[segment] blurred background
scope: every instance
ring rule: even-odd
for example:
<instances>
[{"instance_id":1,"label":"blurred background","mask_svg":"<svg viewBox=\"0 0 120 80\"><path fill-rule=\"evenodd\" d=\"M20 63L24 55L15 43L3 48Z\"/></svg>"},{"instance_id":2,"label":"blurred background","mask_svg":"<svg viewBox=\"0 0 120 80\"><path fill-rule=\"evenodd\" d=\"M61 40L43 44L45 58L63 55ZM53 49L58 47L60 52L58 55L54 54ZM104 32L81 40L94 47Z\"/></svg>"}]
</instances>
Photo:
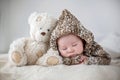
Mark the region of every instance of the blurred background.
<instances>
[{"instance_id":1,"label":"blurred background","mask_svg":"<svg viewBox=\"0 0 120 80\"><path fill-rule=\"evenodd\" d=\"M28 18L30 14L36 11L39 12L46 12L57 18L59 18L60 15L62 10L64 9L68 9L71 13L77 17L85 27L93 32L95 36L95 40L98 42L99 42L107 36L111 34L112 33L118 33L116 34L120 35L120 0L0 0L0 53L6 53L8 52L10 43L12 43L14 39L15 40L22 37L29 37L29 31Z\"/></svg>"}]
</instances>

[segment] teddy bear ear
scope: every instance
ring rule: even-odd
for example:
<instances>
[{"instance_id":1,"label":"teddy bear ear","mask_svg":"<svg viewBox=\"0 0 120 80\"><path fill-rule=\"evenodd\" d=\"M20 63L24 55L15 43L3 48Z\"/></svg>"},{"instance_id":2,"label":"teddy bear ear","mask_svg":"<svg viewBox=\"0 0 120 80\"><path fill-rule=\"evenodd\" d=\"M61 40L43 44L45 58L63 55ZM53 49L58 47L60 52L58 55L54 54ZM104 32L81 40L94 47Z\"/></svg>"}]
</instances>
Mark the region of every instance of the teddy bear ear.
<instances>
[{"instance_id":1,"label":"teddy bear ear","mask_svg":"<svg viewBox=\"0 0 120 80\"><path fill-rule=\"evenodd\" d=\"M28 24L32 24L31 23L34 19L37 14L37 12L33 12L29 17L28 20Z\"/></svg>"}]
</instances>

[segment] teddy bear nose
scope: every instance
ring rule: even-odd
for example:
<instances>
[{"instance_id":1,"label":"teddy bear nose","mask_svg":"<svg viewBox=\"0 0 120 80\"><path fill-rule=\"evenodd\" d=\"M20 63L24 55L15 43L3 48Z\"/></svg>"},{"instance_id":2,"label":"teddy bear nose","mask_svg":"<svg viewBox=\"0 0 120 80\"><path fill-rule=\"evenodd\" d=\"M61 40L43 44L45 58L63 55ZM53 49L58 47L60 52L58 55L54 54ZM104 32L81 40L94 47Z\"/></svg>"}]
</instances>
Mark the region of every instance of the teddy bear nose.
<instances>
[{"instance_id":1,"label":"teddy bear nose","mask_svg":"<svg viewBox=\"0 0 120 80\"><path fill-rule=\"evenodd\" d=\"M40 33L44 36L46 33L44 32Z\"/></svg>"}]
</instances>

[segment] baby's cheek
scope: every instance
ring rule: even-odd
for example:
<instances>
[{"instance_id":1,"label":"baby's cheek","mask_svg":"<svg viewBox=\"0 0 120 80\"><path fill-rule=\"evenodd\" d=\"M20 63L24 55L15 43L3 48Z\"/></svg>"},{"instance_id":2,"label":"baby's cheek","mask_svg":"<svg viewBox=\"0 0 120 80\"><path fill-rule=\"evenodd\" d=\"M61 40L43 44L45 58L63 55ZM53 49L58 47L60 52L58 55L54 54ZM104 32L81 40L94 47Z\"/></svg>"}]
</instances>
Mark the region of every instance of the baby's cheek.
<instances>
[{"instance_id":1,"label":"baby's cheek","mask_svg":"<svg viewBox=\"0 0 120 80\"><path fill-rule=\"evenodd\" d=\"M76 53L81 54L82 54L83 50L84 49L78 49L77 48Z\"/></svg>"},{"instance_id":2,"label":"baby's cheek","mask_svg":"<svg viewBox=\"0 0 120 80\"><path fill-rule=\"evenodd\" d=\"M73 55L73 54L67 54L66 57L69 57ZM75 54L77 53L73 53Z\"/></svg>"},{"instance_id":3,"label":"baby's cheek","mask_svg":"<svg viewBox=\"0 0 120 80\"><path fill-rule=\"evenodd\" d=\"M62 51L60 51L60 53L62 56L66 56L66 54Z\"/></svg>"},{"instance_id":4,"label":"baby's cheek","mask_svg":"<svg viewBox=\"0 0 120 80\"><path fill-rule=\"evenodd\" d=\"M83 47L81 46L80 45L79 50L82 52L83 51Z\"/></svg>"}]
</instances>

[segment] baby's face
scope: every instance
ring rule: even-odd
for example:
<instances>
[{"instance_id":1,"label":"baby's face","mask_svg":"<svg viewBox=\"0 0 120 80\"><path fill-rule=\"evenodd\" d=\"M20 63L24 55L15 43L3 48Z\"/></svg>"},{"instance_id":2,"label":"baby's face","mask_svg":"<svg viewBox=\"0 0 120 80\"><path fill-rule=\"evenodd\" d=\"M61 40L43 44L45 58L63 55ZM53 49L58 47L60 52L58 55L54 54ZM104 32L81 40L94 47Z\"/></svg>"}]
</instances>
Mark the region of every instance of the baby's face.
<instances>
[{"instance_id":1,"label":"baby's face","mask_svg":"<svg viewBox=\"0 0 120 80\"><path fill-rule=\"evenodd\" d=\"M64 57L72 57L78 55L76 54L81 54L83 51L83 44L81 39L74 35L70 34L66 36L64 36L58 39L58 48L60 52L60 54Z\"/></svg>"}]
</instances>

